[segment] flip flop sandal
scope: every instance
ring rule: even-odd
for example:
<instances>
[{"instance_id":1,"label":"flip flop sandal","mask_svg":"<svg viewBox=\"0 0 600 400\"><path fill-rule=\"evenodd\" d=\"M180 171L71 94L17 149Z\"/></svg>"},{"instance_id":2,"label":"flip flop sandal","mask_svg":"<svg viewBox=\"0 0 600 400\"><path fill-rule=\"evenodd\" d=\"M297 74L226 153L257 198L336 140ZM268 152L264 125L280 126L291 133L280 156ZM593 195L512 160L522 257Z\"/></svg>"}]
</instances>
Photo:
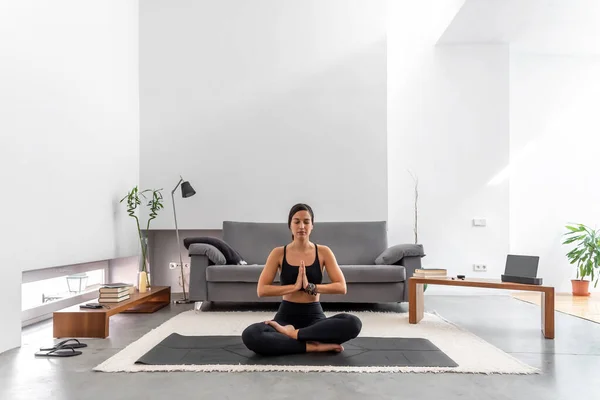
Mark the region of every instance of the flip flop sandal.
<instances>
[{"instance_id":1,"label":"flip flop sandal","mask_svg":"<svg viewBox=\"0 0 600 400\"><path fill-rule=\"evenodd\" d=\"M73 349L78 348L82 348L87 347L87 344L83 343L76 339L68 339L60 342L56 344L52 347L44 348L40 348L40 351L47 351L64 348L64 347L68 347ZM70 344L67 342L72 342L71 341L77 342L75 343Z\"/></svg>"},{"instance_id":2,"label":"flip flop sandal","mask_svg":"<svg viewBox=\"0 0 600 400\"><path fill-rule=\"evenodd\" d=\"M77 351L70 347L61 347L63 348L59 348L53 349L49 351L40 351L35 353L35 356L54 357L70 357L80 355L83 353L81 351Z\"/></svg>"}]
</instances>

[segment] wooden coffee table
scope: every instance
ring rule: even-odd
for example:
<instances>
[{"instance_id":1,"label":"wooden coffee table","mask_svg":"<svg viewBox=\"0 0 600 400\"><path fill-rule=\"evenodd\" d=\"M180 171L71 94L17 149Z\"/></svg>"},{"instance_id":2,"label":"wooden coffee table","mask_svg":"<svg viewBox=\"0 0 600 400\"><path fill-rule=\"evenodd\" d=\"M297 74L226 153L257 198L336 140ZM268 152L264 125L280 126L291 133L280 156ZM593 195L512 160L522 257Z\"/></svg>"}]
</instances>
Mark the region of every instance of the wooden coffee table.
<instances>
[{"instance_id":1,"label":"wooden coffee table","mask_svg":"<svg viewBox=\"0 0 600 400\"><path fill-rule=\"evenodd\" d=\"M171 296L171 288L162 286L153 286L144 293L135 292L131 294L129 299L118 303L102 303L107 307L100 309L82 309L77 305L57 311L53 313L53 337L57 338L70 337L101 338L105 338L109 336L109 318L113 315L120 313L152 313L170 304Z\"/></svg>"},{"instance_id":2,"label":"wooden coffee table","mask_svg":"<svg viewBox=\"0 0 600 400\"><path fill-rule=\"evenodd\" d=\"M554 317L555 309L555 294L554 287L504 282L498 280L469 278L462 280L447 278L417 277L409 277L409 324L416 324L422 320L424 312L424 284L433 285L461 286L526 291L542 292L541 313L542 331L545 338L554 339L555 333L555 321Z\"/></svg>"}]
</instances>

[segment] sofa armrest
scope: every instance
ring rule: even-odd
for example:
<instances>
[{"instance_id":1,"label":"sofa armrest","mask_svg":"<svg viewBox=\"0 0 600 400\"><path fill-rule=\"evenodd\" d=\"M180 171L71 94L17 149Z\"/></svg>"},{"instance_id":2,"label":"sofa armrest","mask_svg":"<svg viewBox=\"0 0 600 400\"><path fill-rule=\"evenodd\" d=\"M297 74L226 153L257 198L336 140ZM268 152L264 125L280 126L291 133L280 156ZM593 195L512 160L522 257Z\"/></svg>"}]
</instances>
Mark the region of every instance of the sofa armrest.
<instances>
[{"instance_id":1,"label":"sofa armrest","mask_svg":"<svg viewBox=\"0 0 600 400\"><path fill-rule=\"evenodd\" d=\"M189 298L194 301L207 301L207 291L206 270L211 263L209 259L206 255L192 254L190 258L191 259L189 283Z\"/></svg>"},{"instance_id":2,"label":"sofa armrest","mask_svg":"<svg viewBox=\"0 0 600 400\"><path fill-rule=\"evenodd\" d=\"M416 269L420 269L422 265L421 262L421 256L407 256L409 257L404 257L395 265L400 265L404 266L406 275L405 287L403 297L403 302L409 302L409 287L408 282L410 277L412 277Z\"/></svg>"},{"instance_id":3,"label":"sofa armrest","mask_svg":"<svg viewBox=\"0 0 600 400\"><path fill-rule=\"evenodd\" d=\"M416 269L420 269L422 265L421 262L421 257L419 256L411 256L407 257L403 257L396 265L401 265L405 267L406 275L407 282L409 278L413 276L414 272Z\"/></svg>"}]
</instances>

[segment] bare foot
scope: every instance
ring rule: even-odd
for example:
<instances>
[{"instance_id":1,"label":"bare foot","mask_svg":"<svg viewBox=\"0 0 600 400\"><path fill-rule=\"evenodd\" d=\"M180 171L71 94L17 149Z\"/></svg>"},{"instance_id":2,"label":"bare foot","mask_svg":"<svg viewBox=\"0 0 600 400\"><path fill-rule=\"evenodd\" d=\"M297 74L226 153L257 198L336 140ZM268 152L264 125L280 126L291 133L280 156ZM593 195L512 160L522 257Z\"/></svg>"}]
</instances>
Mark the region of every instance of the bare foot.
<instances>
[{"instance_id":1,"label":"bare foot","mask_svg":"<svg viewBox=\"0 0 600 400\"><path fill-rule=\"evenodd\" d=\"M287 325L283 326L278 323L275 321L268 320L270 321L265 321L266 324L270 325L276 329L279 332L289 337L297 340L297 336L298 332L293 325Z\"/></svg>"},{"instance_id":2,"label":"bare foot","mask_svg":"<svg viewBox=\"0 0 600 400\"><path fill-rule=\"evenodd\" d=\"M342 345L336 344L325 343L315 342L307 342L307 352L342 352L344 349Z\"/></svg>"}]
</instances>

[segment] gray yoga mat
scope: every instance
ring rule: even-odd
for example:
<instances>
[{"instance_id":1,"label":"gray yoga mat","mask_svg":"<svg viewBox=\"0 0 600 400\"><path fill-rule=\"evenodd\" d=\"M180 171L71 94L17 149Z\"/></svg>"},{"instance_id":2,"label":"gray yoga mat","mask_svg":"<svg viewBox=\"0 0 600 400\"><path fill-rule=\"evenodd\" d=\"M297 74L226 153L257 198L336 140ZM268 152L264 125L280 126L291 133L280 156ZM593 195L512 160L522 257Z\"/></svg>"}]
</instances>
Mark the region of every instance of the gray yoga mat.
<instances>
[{"instance_id":1,"label":"gray yoga mat","mask_svg":"<svg viewBox=\"0 0 600 400\"><path fill-rule=\"evenodd\" d=\"M366 367L372 366L415 367L458 367L456 363L427 339L419 338L393 338L359 337L343 344L345 350L340 353L310 353L276 356L261 356L247 349L239 336L184 336L174 332L137 360L135 364L158 365L299 365Z\"/></svg>"}]
</instances>

